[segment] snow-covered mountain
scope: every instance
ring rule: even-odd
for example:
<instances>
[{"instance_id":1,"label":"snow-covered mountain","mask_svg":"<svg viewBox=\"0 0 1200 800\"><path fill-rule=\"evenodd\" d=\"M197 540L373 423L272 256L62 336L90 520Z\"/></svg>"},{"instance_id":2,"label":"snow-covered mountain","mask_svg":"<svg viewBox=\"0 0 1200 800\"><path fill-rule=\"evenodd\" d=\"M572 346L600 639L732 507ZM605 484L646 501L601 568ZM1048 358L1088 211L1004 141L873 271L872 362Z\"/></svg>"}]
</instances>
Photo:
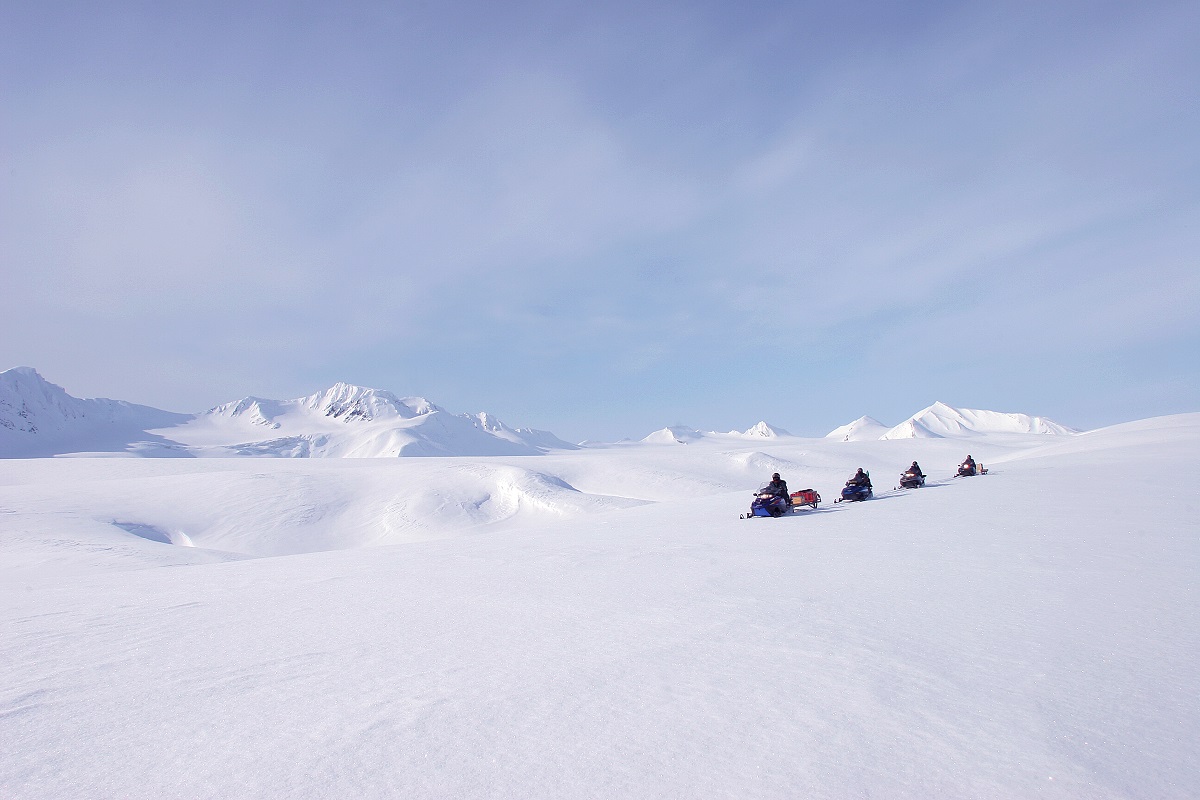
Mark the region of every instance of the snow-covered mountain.
<instances>
[{"instance_id":1,"label":"snow-covered mountain","mask_svg":"<svg viewBox=\"0 0 1200 800\"><path fill-rule=\"evenodd\" d=\"M641 441L647 443L676 444L684 444L704 438L705 434L699 430L684 426L669 426L653 432L645 437Z\"/></svg>"},{"instance_id":2,"label":"snow-covered mountain","mask_svg":"<svg viewBox=\"0 0 1200 800\"><path fill-rule=\"evenodd\" d=\"M138 438L150 443L166 444L161 438L146 434L148 430L176 425L190 419L189 415L177 414L126 402L108 399L82 399L71 396L64 389L47 381L33 368L19 367L0 372L0 457L34 457L65 452L108 452Z\"/></svg>"},{"instance_id":3,"label":"snow-covered mountain","mask_svg":"<svg viewBox=\"0 0 1200 800\"><path fill-rule=\"evenodd\" d=\"M684 426L672 426L655 431L640 441L647 443L684 444L704 439L745 439L758 440L792 436L788 431L761 421L745 431L730 431L726 433L711 431L705 432Z\"/></svg>"},{"instance_id":4,"label":"snow-covered mountain","mask_svg":"<svg viewBox=\"0 0 1200 800\"><path fill-rule=\"evenodd\" d=\"M1045 418L1018 413L1010 413L970 409L957 409L941 402L936 402L881 435L882 439L929 438L951 438L990 434L1032 434L1065 435L1079 432Z\"/></svg>"},{"instance_id":5,"label":"snow-covered mountain","mask_svg":"<svg viewBox=\"0 0 1200 800\"><path fill-rule=\"evenodd\" d=\"M189 445L224 449L228 455L307 457L483 456L494 455L534 455L549 449L572 449L576 447L544 431L511 428L489 414L453 414L422 397L399 397L389 392L339 382L327 390L293 400L277 401L250 397L211 409L171 432L171 438Z\"/></svg>"},{"instance_id":6,"label":"snow-covered mountain","mask_svg":"<svg viewBox=\"0 0 1200 800\"><path fill-rule=\"evenodd\" d=\"M825 438L841 441L856 441L875 440L880 439L889 427L869 416L863 416L850 423L839 427L827 434Z\"/></svg>"},{"instance_id":7,"label":"snow-covered mountain","mask_svg":"<svg viewBox=\"0 0 1200 800\"><path fill-rule=\"evenodd\" d=\"M886 440L921 438L957 438L999 434L1023 434L1068 435L1080 432L1046 418L1023 414L971 409L957 409L939 401L915 414L891 429L871 417L864 416L827 434L826 438L849 441Z\"/></svg>"},{"instance_id":8,"label":"snow-covered mountain","mask_svg":"<svg viewBox=\"0 0 1200 800\"><path fill-rule=\"evenodd\" d=\"M285 401L248 397L196 414L178 414L117 401L76 399L27 366L0 373L0 457L36 457L70 453L97 452L166 457L222 456L349 457L534 455L553 449L575 449L547 431L511 427L488 414L453 414L422 397L399 397L389 392L341 383L313 395Z\"/></svg>"},{"instance_id":9,"label":"snow-covered mountain","mask_svg":"<svg viewBox=\"0 0 1200 800\"><path fill-rule=\"evenodd\" d=\"M285 457L510 456L577 448L546 431L510 427L487 413L454 414L422 397L401 397L387 391L340 383L314 394L286 401L248 397L196 414L179 414L116 400L75 398L27 366L0 372L0 457L23 458L85 453L108 453L152 457L252 456ZM920 438L953 438L1000 434L1071 434L1077 431L1039 416L954 408L939 401L892 428L866 415L829 433L826 438L844 441ZM686 444L702 440L759 441L792 437L787 431L761 421L745 431L705 432L684 426L665 427L640 440L645 443Z\"/></svg>"}]
</instances>

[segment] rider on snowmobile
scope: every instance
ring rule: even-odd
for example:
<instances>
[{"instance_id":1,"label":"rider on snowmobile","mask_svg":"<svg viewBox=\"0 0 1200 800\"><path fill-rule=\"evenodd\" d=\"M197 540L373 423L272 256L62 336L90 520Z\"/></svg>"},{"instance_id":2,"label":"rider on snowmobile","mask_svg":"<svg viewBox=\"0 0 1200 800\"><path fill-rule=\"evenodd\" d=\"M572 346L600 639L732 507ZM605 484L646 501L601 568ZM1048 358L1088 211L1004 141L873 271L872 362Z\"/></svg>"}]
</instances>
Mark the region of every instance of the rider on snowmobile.
<instances>
[{"instance_id":1,"label":"rider on snowmobile","mask_svg":"<svg viewBox=\"0 0 1200 800\"><path fill-rule=\"evenodd\" d=\"M863 486L869 488L873 488L868 474L860 467L855 474L848 480L846 485Z\"/></svg>"},{"instance_id":2,"label":"rider on snowmobile","mask_svg":"<svg viewBox=\"0 0 1200 800\"><path fill-rule=\"evenodd\" d=\"M764 487L764 491L784 498L790 506L791 501L786 482L781 479L780 474L778 472L773 473L771 482Z\"/></svg>"},{"instance_id":3,"label":"rider on snowmobile","mask_svg":"<svg viewBox=\"0 0 1200 800\"><path fill-rule=\"evenodd\" d=\"M926 477L923 473L921 469L915 460L910 467L906 471L907 474L911 474L915 477L919 477L923 478Z\"/></svg>"},{"instance_id":4,"label":"rider on snowmobile","mask_svg":"<svg viewBox=\"0 0 1200 800\"><path fill-rule=\"evenodd\" d=\"M959 466L959 470L960 474L975 475L977 471L976 463L969 453L966 458Z\"/></svg>"}]
</instances>

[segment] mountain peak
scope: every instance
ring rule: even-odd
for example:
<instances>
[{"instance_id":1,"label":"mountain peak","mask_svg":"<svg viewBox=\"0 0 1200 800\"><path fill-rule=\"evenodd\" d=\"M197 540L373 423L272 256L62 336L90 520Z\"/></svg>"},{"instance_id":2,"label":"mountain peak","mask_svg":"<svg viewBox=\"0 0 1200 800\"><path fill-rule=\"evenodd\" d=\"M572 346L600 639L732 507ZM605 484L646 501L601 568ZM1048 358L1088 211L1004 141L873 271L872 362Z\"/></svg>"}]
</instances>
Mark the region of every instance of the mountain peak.
<instances>
[{"instance_id":1,"label":"mountain peak","mask_svg":"<svg viewBox=\"0 0 1200 800\"><path fill-rule=\"evenodd\" d=\"M864 415L850 423L839 427L827 434L825 438L847 441L876 440L888 431L888 426L869 416Z\"/></svg>"},{"instance_id":2,"label":"mountain peak","mask_svg":"<svg viewBox=\"0 0 1200 800\"><path fill-rule=\"evenodd\" d=\"M31 367L18 367L0 372L0 432L6 440L3 449L7 456L34 457L81 450L111 450L114 446L127 444L129 439L150 428L178 423L187 416L129 403L107 399L84 399L73 397L61 387L48 381Z\"/></svg>"},{"instance_id":3,"label":"mountain peak","mask_svg":"<svg viewBox=\"0 0 1200 800\"><path fill-rule=\"evenodd\" d=\"M760 438L776 438L782 436L790 436L790 433L780 428L775 427L764 421L761 421L744 432L744 436Z\"/></svg>"},{"instance_id":4,"label":"mountain peak","mask_svg":"<svg viewBox=\"0 0 1200 800\"><path fill-rule=\"evenodd\" d=\"M704 434L700 431L683 425L676 425L667 427L654 432L643 438L642 442L655 443L674 443L683 444L703 438Z\"/></svg>"}]
</instances>

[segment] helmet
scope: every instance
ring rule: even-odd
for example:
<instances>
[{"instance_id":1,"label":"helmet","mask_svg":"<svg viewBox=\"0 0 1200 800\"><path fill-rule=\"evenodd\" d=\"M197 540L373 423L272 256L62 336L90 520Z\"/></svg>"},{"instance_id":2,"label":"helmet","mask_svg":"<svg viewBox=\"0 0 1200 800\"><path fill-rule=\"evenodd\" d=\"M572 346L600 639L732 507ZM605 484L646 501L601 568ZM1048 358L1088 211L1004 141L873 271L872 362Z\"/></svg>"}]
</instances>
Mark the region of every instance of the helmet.
<instances>
[{"instance_id":1,"label":"helmet","mask_svg":"<svg viewBox=\"0 0 1200 800\"><path fill-rule=\"evenodd\" d=\"M780 475L777 471L775 474L774 472L771 479L776 480L780 479Z\"/></svg>"}]
</instances>

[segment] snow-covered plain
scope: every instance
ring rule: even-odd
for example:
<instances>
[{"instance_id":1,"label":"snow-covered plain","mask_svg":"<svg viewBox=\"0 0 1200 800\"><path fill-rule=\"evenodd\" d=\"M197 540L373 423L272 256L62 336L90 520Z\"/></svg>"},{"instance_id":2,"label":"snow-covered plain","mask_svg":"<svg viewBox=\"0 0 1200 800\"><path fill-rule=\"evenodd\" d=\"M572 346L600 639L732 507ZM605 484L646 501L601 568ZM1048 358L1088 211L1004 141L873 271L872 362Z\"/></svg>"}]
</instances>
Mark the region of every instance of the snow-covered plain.
<instances>
[{"instance_id":1,"label":"snow-covered plain","mask_svg":"<svg viewBox=\"0 0 1200 800\"><path fill-rule=\"evenodd\" d=\"M78 458L0 460L0 796L7 798L311 797L1184 798L1200 796L1200 537L1197 533L1200 413L1063 436L1020 434L858 441L697 436L519 456L402 459ZM779 519L737 519L772 471L825 497L821 507ZM859 465L872 471L878 497L862 504L833 504L843 480ZM917 458L931 478L926 489L892 492L897 473ZM950 478L967 451L990 468L986 477Z\"/></svg>"}]
</instances>

